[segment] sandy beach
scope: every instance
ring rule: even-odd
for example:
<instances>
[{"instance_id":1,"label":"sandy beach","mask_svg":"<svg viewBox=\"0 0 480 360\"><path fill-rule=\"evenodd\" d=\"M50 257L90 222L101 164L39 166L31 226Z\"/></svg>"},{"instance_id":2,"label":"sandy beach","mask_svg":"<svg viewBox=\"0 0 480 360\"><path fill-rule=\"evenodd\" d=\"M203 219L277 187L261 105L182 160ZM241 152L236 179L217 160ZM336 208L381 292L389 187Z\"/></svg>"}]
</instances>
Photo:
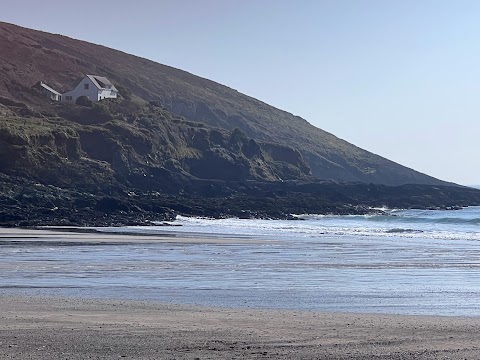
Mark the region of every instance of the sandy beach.
<instances>
[{"instance_id":1,"label":"sandy beach","mask_svg":"<svg viewBox=\"0 0 480 360\"><path fill-rule=\"evenodd\" d=\"M480 318L433 317L326 313L267 310L208 308L137 302L17 296L0 296L0 359L250 359L476 359L480 357L479 338Z\"/></svg>"},{"instance_id":2,"label":"sandy beach","mask_svg":"<svg viewBox=\"0 0 480 360\"><path fill-rule=\"evenodd\" d=\"M177 305L153 301L132 301L97 299L79 294L73 297L47 296L40 291L22 294L21 290L16 294L0 292L0 359L211 359L480 359L480 317L414 316L303 311L224 307L206 307L190 305ZM60 229L53 231L42 230L2 229L1 240L6 241L77 242L154 242L235 243L252 240L174 236L142 236L65 232Z\"/></svg>"}]
</instances>

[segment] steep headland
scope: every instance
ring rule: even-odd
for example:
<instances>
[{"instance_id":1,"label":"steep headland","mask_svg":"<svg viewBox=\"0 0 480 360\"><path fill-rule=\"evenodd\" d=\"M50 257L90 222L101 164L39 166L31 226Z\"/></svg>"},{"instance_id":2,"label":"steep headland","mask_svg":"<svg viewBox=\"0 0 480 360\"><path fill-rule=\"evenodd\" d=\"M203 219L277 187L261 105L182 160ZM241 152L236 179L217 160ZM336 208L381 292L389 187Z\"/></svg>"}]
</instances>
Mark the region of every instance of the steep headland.
<instances>
[{"instance_id":1,"label":"steep headland","mask_svg":"<svg viewBox=\"0 0 480 360\"><path fill-rule=\"evenodd\" d=\"M36 100L32 100L28 89L40 79L59 90L68 90L77 79L87 74L103 74L119 86L120 91L126 90L147 101L153 101L175 114L195 122L200 122L228 130L241 129L243 133L256 141L274 143L294 147L300 152L310 168L313 176L319 179L343 181L358 181L389 185L400 185L408 183L446 185L444 182L400 165L374 154L370 153L309 124L306 120L275 108L220 84L171 67L105 47L61 36L24 28L0 22L0 96L20 101L32 107L42 106Z\"/></svg>"},{"instance_id":2,"label":"steep headland","mask_svg":"<svg viewBox=\"0 0 480 360\"><path fill-rule=\"evenodd\" d=\"M291 214L309 213L362 214L374 211L372 207L441 208L480 204L480 190L452 185L416 172L355 147L309 124L303 120L218 84L172 68L114 50L68 38L0 23L0 180L0 225L9 226L47 225L105 225L142 224L170 219L177 214L217 217L235 216L247 218L292 218ZM120 97L95 103L71 104L50 101L32 86L41 79L63 92L85 73L108 75L120 92Z\"/></svg>"}]
</instances>

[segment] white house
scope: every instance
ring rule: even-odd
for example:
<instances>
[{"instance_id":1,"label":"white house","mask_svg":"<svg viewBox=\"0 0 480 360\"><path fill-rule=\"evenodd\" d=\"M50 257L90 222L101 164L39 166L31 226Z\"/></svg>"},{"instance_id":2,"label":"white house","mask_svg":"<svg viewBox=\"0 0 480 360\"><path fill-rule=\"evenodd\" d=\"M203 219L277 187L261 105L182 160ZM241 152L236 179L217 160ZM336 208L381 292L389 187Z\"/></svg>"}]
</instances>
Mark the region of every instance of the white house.
<instances>
[{"instance_id":1,"label":"white house","mask_svg":"<svg viewBox=\"0 0 480 360\"><path fill-rule=\"evenodd\" d=\"M51 100L56 101L61 101L62 97L62 95L58 92L47 85L41 81L40 81L34 86L38 89L44 94Z\"/></svg>"},{"instance_id":2,"label":"white house","mask_svg":"<svg viewBox=\"0 0 480 360\"><path fill-rule=\"evenodd\" d=\"M63 94L61 99L62 101L75 103L78 98L82 96L86 96L90 100L94 102L107 98L117 98L118 91L112 83L105 77L98 76L94 75L86 75L78 84L75 88Z\"/></svg>"}]
</instances>

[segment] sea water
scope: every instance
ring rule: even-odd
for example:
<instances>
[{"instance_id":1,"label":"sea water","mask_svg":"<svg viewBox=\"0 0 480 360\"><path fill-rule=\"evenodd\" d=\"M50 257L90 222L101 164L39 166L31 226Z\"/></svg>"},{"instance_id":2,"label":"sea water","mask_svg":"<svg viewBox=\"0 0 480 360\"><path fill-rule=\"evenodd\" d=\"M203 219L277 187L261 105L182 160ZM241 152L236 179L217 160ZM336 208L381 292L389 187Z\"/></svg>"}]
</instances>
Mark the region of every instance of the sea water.
<instances>
[{"instance_id":1,"label":"sea water","mask_svg":"<svg viewBox=\"0 0 480 360\"><path fill-rule=\"evenodd\" d=\"M0 293L18 293L144 300L211 306L299 309L303 310L413 314L480 316L480 206L450 211L424 210L386 210L386 215L341 216L297 215L298 221L227 219L220 220L180 217L169 226L106 228L96 229L105 232L120 232L136 234L178 234L194 237L200 235L235 239L226 243L140 243L135 241L124 243L110 243L22 242L4 239L0 243Z\"/></svg>"}]
</instances>

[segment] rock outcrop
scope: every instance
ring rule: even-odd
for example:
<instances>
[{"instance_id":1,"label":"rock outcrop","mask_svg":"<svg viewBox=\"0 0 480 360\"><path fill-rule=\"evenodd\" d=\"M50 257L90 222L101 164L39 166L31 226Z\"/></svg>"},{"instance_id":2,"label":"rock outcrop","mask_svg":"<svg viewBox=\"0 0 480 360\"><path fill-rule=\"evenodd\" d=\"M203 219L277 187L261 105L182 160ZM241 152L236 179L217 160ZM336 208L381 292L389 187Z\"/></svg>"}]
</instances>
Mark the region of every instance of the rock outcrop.
<instances>
[{"instance_id":1,"label":"rock outcrop","mask_svg":"<svg viewBox=\"0 0 480 360\"><path fill-rule=\"evenodd\" d=\"M209 127L201 123L195 123L178 118L167 111L148 104L129 104L128 99L105 101L90 108L67 104L58 104L50 110L75 120L69 120L58 117L39 117L5 116L0 123L0 169L3 173L27 177L58 186L95 182L102 183L108 176L133 184L139 183L163 191L176 186L178 178L235 181L257 180L264 181L311 179L310 169L300 153L292 148L276 144L258 142L248 137L239 129L229 131ZM136 107L135 116L128 117L124 111L126 107Z\"/></svg>"}]
</instances>

